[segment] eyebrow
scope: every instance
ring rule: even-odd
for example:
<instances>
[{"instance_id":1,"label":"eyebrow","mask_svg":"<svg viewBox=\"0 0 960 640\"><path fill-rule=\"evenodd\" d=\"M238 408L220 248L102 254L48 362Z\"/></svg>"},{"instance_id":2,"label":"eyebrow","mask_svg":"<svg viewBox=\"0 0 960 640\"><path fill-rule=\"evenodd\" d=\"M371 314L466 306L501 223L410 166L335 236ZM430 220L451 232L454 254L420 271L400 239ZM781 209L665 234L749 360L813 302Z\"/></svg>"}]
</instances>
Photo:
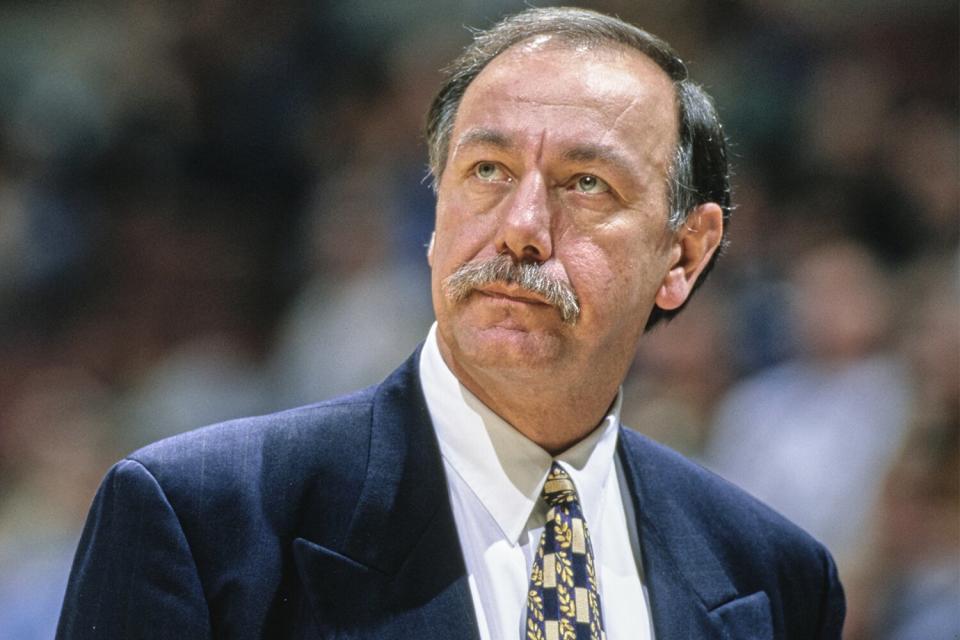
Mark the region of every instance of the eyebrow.
<instances>
[{"instance_id":1,"label":"eyebrow","mask_svg":"<svg viewBox=\"0 0 960 640\"><path fill-rule=\"evenodd\" d=\"M484 128L474 128L469 130L458 140L455 148L455 152L463 147L476 146L489 146L504 150L511 150L514 146L513 142L504 134L495 130Z\"/></svg>"},{"instance_id":2,"label":"eyebrow","mask_svg":"<svg viewBox=\"0 0 960 640\"><path fill-rule=\"evenodd\" d=\"M582 143L574 146L563 152L562 157L567 162L601 162L627 174L634 173L632 165L628 157L619 151L608 145L588 143ZM509 151L515 148L515 142L505 134L496 130L482 127L478 127L469 130L463 134L457 142L454 153L465 147L478 146L485 146L492 147L505 151Z\"/></svg>"},{"instance_id":3,"label":"eyebrow","mask_svg":"<svg viewBox=\"0 0 960 640\"><path fill-rule=\"evenodd\" d=\"M626 156L613 148L605 145L587 144L579 144L567 150L563 153L563 158L568 161L575 162L600 162L611 165L616 168L626 173L632 173L631 163Z\"/></svg>"}]
</instances>

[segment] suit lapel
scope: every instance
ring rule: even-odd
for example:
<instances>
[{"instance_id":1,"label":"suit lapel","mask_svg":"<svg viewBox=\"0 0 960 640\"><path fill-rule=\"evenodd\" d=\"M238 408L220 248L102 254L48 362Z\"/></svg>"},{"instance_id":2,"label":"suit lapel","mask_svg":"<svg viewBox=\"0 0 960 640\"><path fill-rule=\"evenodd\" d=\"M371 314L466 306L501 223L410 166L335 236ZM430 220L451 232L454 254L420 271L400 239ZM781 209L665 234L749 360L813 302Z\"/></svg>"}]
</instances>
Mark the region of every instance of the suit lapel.
<instances>
[{"instance_id":1,"label":"suit lapel","mask_svg":"<svg viewBox=\"0 0 960 640\"><path fill-rule=\"evenodd\" d=\"M441 456L418 379L419 350L380 386L374 396L370 448L363 487L344 542L335 549L325 546L322 541L297 540L294 544L294 556L298 571L306 587L317 625L325 635L346 638L479 638L462 555L449 502Z\"/></svg>"},{"instance_id":2,"label":"suit lapel","mask_svg":"<svg viewBox=\"0 0 960 640\"><path fill-rule=\"evenodd\" d=\"M627 429L620 429L619 452L636 514L645 578L649 590L655 631L658 638L730 638L724 617L714 614L715 609L736 600L738 594L715 554L697 527L693 525L687 515L682 486L673 486L663 480L662 467L651 460L649 448L655 445Z\"/></svg>"}]
</instances>

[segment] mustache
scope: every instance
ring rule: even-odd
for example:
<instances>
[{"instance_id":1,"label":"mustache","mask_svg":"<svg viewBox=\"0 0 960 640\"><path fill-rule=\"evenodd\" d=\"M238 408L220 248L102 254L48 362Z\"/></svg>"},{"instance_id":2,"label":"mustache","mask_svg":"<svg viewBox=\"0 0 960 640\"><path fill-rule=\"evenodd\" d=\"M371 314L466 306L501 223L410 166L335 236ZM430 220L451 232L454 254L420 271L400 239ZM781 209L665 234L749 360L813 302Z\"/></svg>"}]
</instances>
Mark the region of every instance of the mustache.
<instances>
[{"instance_id":1,"label":"mustache","mask_svg":"<svg viewBox=\"0 0 960 640\"><path fill-rule=\"evenodd\" d=\"M515 285L544 299L544 301L558 310L563 321L570 326L575 325L579 317L580 307L576 293L570 285L547 272L540 263L526 262L517 263L509 255L500 254L490 258L465 263L443 281L443 289L447 296L455 302L463 301L476 289L498 282Z\"/></svg>"}]
</instances>

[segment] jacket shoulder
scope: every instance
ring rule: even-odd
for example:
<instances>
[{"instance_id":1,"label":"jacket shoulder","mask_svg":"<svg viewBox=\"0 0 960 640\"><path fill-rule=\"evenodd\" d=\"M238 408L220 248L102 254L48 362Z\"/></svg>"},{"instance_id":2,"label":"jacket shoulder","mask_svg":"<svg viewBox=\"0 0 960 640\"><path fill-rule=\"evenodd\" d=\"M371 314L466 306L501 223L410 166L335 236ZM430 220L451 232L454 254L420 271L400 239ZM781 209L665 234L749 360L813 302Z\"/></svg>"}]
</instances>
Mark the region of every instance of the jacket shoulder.
<instances>
[{"instance_id":1,"label":"jacket shoulder","mask_svg":"<svg viewBox=\"0 0 960 640\"><path fill-rule=\"evenodd\" d=\"M140 463L158 477L202 469L205 478L246 475L256 472L272 458L283 457L292 465L295 456L324 462L326 458L339 459L339 448L356 452L357 439L368 433L375 388L370 388L353 394L314 404L265 415L241 418L203 427L155 442L131 453L126 458Z\"/></svg>"},{"instance_id":2,"label":"jacket shoulder","mask_svg":"<svg viewBox=\"0 0 960 640\"><path fill-rule=\"evenodd\" d=\"M281 536L302 526L307 503L325 509L349 511L351 502L359 494L369 451L375 387L320 403L268 415L238 419L205 427L162 440L131 453L127 458L142 465L156 480L188 534L206 532L215 520L232 528L245 523L255 526L266 523Z\"/></svg>"}]
</instances>

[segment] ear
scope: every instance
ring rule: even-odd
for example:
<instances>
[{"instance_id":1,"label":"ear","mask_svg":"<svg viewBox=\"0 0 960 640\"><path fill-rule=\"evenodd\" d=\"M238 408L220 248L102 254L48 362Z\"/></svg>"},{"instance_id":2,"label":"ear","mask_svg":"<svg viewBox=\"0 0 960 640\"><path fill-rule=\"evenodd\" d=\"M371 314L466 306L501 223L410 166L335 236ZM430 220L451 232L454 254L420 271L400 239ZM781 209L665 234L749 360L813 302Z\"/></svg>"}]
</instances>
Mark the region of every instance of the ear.
<instances>
[{"instance_id":1,"label":"ear","mask_svg":"<svg viewBox=\"0 0 960 640\"><path fill-rule=\"evenodd\" d=\"M427 249L427 258L428 264L432 269L433 265L433 256L435 240L436 233L437 232L433 231L430 238Z\"/></svg>"},{"instance_id":2,"label":"ear","mask_svg":"<svg viewBox=\"0 0 960 640\"><path fill-rule=\"evenodd\" d=\"M699 277L720 245L723 232L723 212L718 204L712 202L699 205L690 213L684 225L676 234L671 252L671 262L670 269L657 293L655 301L658 307L667 311L679 308L687 300Z\"/></svg>"}]
</instances>

